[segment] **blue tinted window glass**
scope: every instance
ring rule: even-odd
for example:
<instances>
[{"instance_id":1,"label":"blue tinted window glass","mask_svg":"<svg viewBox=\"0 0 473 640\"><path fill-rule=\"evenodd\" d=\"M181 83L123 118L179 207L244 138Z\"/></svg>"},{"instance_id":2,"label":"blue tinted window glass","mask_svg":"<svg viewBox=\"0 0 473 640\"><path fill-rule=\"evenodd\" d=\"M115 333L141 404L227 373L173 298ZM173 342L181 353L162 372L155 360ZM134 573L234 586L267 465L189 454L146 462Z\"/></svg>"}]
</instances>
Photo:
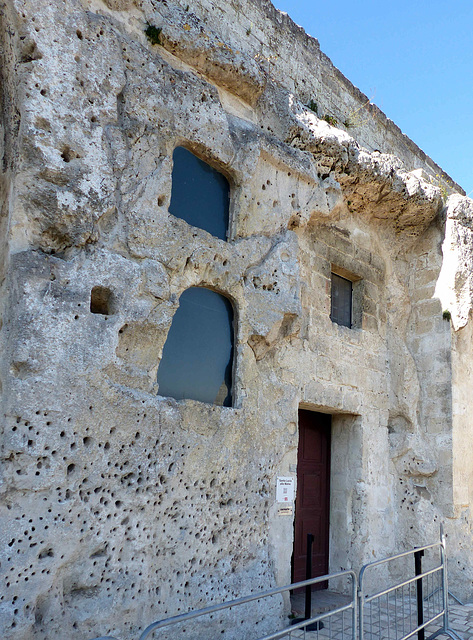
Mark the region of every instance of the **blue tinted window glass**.
<instances>
[{"instance_id":1,"label":"blue tinted window glass","mask_svg":"<svg viewBox=\"0 0 473 640\"><path fill-rule=\"evenodd\" d=\"M190 224L205 230L217 237L226 241L229 215L229 183L223 175L183 147L176 147L173 156L172 187L169 212L175 216L183 219Z\"/></svg>"},{"instance_id":2,"label":"blue tinted window glass","mask_svg":"<svg viewBox=\"0 0 473 640\"><path fill-rule=\"evenodd\" d=\"M232 383L233 337L233 311L231 303L223 296L209 289L193 286L182 293L164 348L161 362L159 366L157 379L159 387L159 395L172 397L178 399L192 399L224 406L232 406L231 387Z\"/></svg>"}]
</instances>

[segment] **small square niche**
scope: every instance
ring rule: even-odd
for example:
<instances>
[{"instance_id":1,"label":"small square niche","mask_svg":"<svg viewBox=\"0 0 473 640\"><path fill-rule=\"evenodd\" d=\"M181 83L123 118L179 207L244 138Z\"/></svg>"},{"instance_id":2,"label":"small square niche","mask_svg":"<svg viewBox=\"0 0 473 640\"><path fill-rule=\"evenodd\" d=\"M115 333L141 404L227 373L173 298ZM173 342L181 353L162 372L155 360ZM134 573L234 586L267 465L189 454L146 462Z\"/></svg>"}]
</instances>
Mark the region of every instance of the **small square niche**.
<instances>
[{"instance_id":1,"label":"small square niche","mask_svg":"<svg viewBox=\"0 0 473 640\"><path fill-rule=\"evenodd\" d=\"M113 307L114 297L112 291L108 287L100 286L96 286L91 289L90 309L91 313L105 315L111 315L114 311Z\"/></svg>"}]
</instances>

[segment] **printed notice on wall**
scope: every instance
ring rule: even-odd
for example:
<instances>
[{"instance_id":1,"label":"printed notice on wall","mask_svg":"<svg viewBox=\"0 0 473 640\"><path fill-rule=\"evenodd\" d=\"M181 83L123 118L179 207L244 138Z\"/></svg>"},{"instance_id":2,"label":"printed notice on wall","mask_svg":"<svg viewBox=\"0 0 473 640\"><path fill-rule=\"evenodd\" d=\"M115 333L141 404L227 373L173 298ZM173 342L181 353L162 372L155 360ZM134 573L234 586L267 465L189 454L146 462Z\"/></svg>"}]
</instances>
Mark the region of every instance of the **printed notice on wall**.
<instances>
[{"instance_id":1,"label":"printed notice on wall","mask_svg":"<svg viewBox=\"0 0 473 640\"><path fill-rule=\"evenodd\" d=\"M294 499L294 477L277 477L276 496L276 501L279 503L293 503Z\"/></svg>"},{"instance_id":2,"label":"printed notice on wall","mask_svg":"<svg viewBox=\"0 0 473 640\"><path fill-rule=\"evenodd\" d=\"M278 516L292 516L293 514L293 506L291 505L289 506L284 506L278 507Z\"/></svg>"}]
</instances>

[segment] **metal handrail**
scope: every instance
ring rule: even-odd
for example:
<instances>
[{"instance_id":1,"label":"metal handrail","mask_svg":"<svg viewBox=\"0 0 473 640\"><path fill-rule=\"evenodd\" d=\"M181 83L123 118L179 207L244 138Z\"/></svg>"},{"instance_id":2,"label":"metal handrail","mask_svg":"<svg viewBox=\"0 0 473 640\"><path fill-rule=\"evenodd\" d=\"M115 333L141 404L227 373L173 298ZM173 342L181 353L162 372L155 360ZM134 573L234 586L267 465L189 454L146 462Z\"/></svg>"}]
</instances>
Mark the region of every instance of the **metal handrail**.
<instances>
[{"instance_id":1,"label":"metal handrail","mask_svg":"<svg viewBox=\"0 0 473 640\"><path fill-rule=\"evenodd\" d=\"M426 577L435 573L440 572L444 569L440 566L433 569L423 572L423 573L413 577L406 580L374 594L370 596L366 596L364 599L364 603L369 602L384 595L386 595L395 589L398 589L408 585L413 584L420 580L421 578Z\"/></svg>"},{"instance_id":2,"label":"metal handrail","mask_svg":"<svg viewBox=\"0 0 473 640\"><path fill-rule=\"evenodd\" d=\"M289 635L291 631L300 629L306 631L309 626L326 619L332 623L331 617L351 610L351 626L350 636L352 640L364 640L365 632L364 605L371 613L373 604L378 600L378 611L381 605L381 598L385 598L387 609L387 624L390 625L390 594L394 594L394 609L395 627L393 640L407 640L417 633L422 637L427 626L442 619L441 628L430 636L428 640L432 640L442 634L447 634L453 640L462 640L460 636L450 628L448 612L448 591L446 547L445 536L441 525L440 534L440 542L423 546L366 564L360 569L358 581L354 571L348 570L326 575L296 583L259 592L253 594L153 622L145 628L138 640L147 640L152 633L161 629L238 606L333 579L349 577L351 581L351 599L349 603L313 617L307 618L285 628L260 638L258 640L277 640ZM420 555L416 556L420 562L416 566L416 575L375 593L364 592L365 575L367 571L400 559L436 549L440 550L440 561L437 567L422 572ZM417 609L418 617L417 624L413 630L410 623L406 634L403 621L411 618L411 597L405 598L404 587L408 587L407 592L410 593L412 584L417 584ZM422 580L439 573L438 588L423 599L422 593ZM439 592L443 595L428 609L428 619L424 620L424 608L423 603ZM112 636L101 636L93 640L118 640ZM398 605L404 618L398 619ZM402 633L395 633L402 624ZM405 615L407 604L410 612Z\"/></svg>"},{"instance_id":3,"label":"metal handrail","mask_svg":"<svg viewBox=\"0 0 473 640\"><path fill-rule=\"evenodd\" d=\"M465 607L465 603L458 598L458 597L449 590L448 591L448 595L460 605ZM428 600L440 590L440 588L438 588L433 591L424 597L424 600Z\"/></svg>"},{"instance_id":4,"label":"metal handrail","mask_svg":"<svg viewBox=\"0 0 473 640\"><path fill-rule=\"evenodd\" d=\"M354 571L347 570L291 584L281 587L274 588L203 608L168 618L156 621L147 626L141 634L138 640L146 640L153 632L168 626L179 624L203 616L208 615L231 608L290 591L334 579L346 577L351 578L352 586L351 602L289 626L281 630L265 636L258 640L276 640L288 635L290 631L304 628L319 621L348 610L352 610L352 622L353 636L356 632L357 598L357 578ZM101 636L92 640L118 640L117 638L110 636Z\"/></svg>"},{"instance_id":5,"label":"metal handrail","mask_svg":"<svg viewBox=\"0 0 473 640\"><path fill-rule=\"evenodd\" d=\"M440 530L440 541L436 543L422 546L379 560L368 563L361 568L359 576L359 601L358 605L359 619L359 640L364 640L364 627L365 623L364 608L365 604L370 604L377 600L379 609L382 597L386 596L387 603L389 606L389 594L394 593L395 609L397 613L397 592L415 583L419 588L418 597L422 603L422 579L440 572L441 578L441 584L435 592L442 591L442 601L441 610L431 614L428 620L423 620L424 612L422 604L419 610L422 617L418 619L416 627L405 633L403 621L402 637L395 635L393 640L407 640L416 634L424 633L425 628L430 624L440 619L443 620L442 627L430 636L429 640L432 640L439 635L444 634L455 640L461 640L460 636L450 628L448 616L448 588L446 558L446 543L442 524ZM441 552L439 565L425 572L420 571L415 577L409 578L373 594L364 593L364 578L367 570L404 558L418 554L418 559L427 551L437 549ZM397 619L395 627L397 630Z\"/></svg>"},{"instance_id":6,"label":"metal handrail","mask_svg":"<svg viewBox=\"0 0 473 640\"><path fill-rule=\"evenodd\" d=\"M412 555L417 552L420 552L435 548L436 547L440 548L442 546L442 542L439 542L427 545L421 547L417 547L404 552L375 561L366 564L361 568L359 576L360 588L361 586L364 574L366 570L372 567L379 565L386 564L394 560L395 560Z\"/></svg>"},{"instance_id":7,"label":"metal handrail","mask_svg":"<svg viewBox=\"0 0 473 640\"><path fill-rule=\"evenodd\" d=\"M356 617L356 594L357 580L356 575L353 571L349 570L331 574L329 574L308 580L272 589L211 606L201 609L151 623L143 632L138 640L146 640L151 632L169 625L175 624L220 611L225 609L255 601L264 598L323 582L329 579L341 578L349 575L352 579L352 602L348 605L333 610L327 614L330 615L352 607ZM289 629L294 629L301 628L328 616L325 613L289 627L282 632L278 632L259 640L268 640L282 637L287 634Z\"/></svg>"}]
</instances>

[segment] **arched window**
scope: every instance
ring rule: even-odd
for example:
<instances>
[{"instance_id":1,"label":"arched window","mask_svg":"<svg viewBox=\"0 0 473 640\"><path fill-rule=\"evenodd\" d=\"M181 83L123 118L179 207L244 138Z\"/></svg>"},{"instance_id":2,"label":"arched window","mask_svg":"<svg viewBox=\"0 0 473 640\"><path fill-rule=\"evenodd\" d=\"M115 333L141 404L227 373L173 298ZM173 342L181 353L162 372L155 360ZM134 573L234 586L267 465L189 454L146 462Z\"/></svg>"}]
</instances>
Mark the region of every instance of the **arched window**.
<instances>
[{"instance_id":1,"label":"arched window","mask_svg":"<svg viewBox=\"0 0 473 640\"><path fill-rule=\"evenodd\" d=\"M172 397L176 399L192 399L223 406L232 406L232 394L233 330L233 307L228 299L212 290L201 287L191 287L182 293L179 300L179 307L174 316L164 348L161 362L159 366L157 380L159 387L159 395Z\"/></svg>"},{"instance_id":2,"label":"arched window","mask_svg":"<svg viewBox=\"0 0 473 640\"><path fill-rule=\"evenodd\" d=\"M175 147L173 154L172 187L169 212L173 215L184 220L190 224L205 230L221 239L226 240L229 216L229 184L225 176L183 147Z\"/></svg>"}]
</instances>

